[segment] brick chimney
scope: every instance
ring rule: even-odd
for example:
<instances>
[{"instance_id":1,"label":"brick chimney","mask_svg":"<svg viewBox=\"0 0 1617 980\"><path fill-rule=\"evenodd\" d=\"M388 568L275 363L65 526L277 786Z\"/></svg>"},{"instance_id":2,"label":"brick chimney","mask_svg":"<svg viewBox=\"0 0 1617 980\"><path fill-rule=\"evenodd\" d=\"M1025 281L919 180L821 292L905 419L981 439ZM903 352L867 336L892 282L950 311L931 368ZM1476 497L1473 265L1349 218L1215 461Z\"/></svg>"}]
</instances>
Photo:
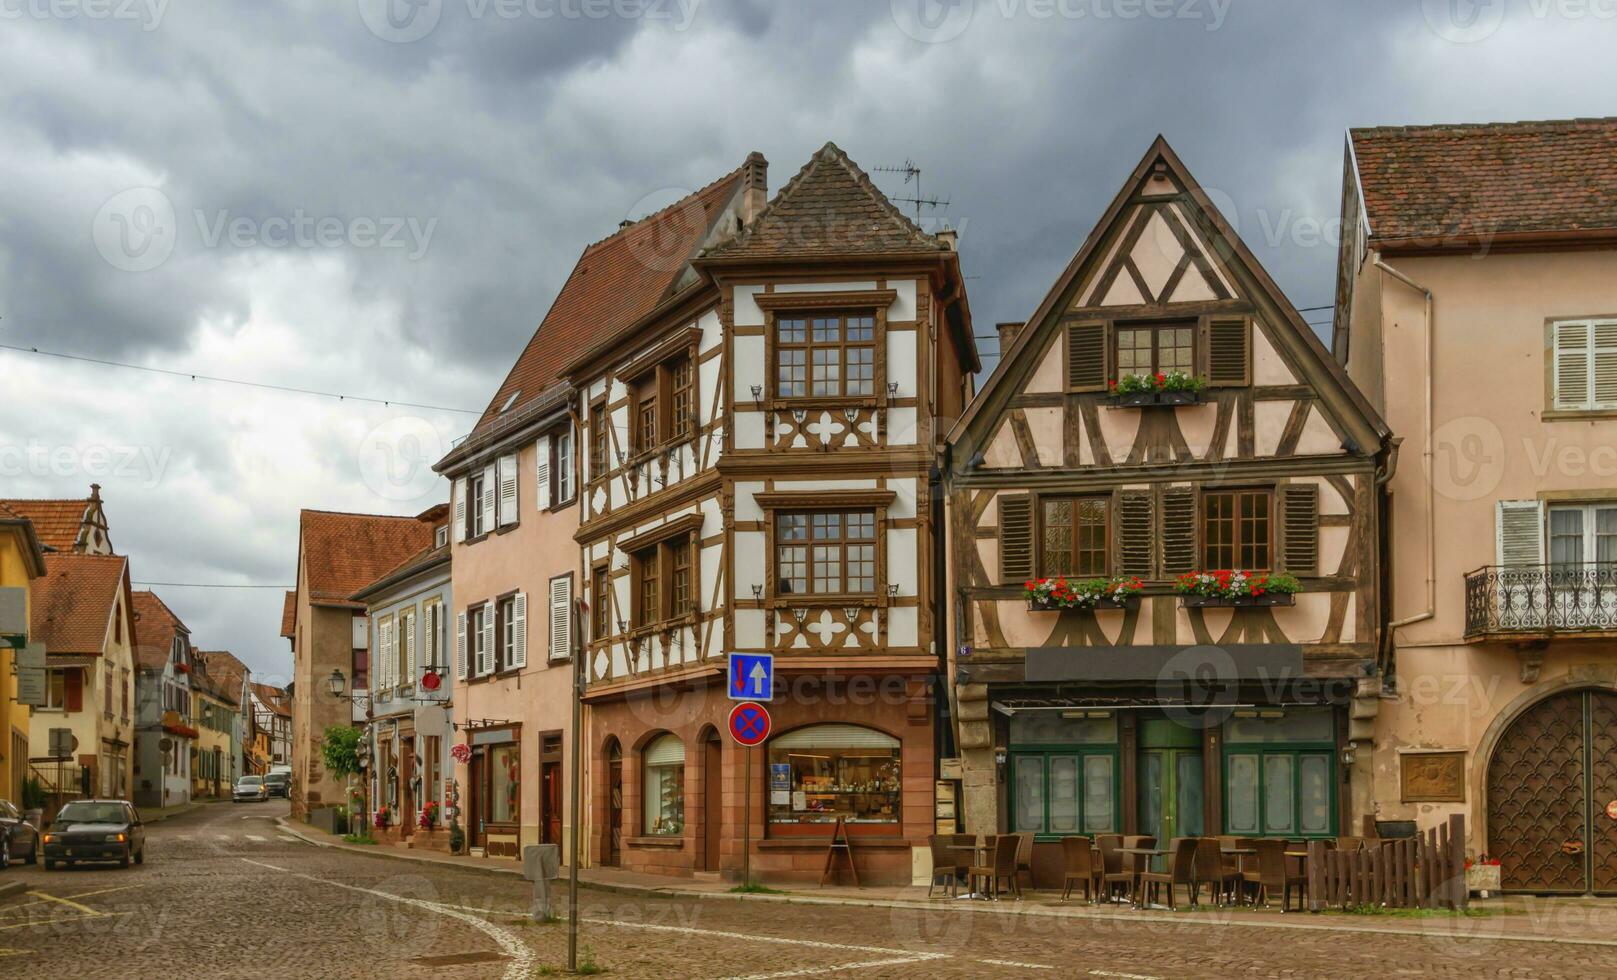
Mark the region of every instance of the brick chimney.
<instances>
[{"instance_id":1,"label":"brick chimney","mask_svg":"<svg viewBox=\"0 0 1617 980\"><path fill-rule=\"evenodd\" d=\"M741 206L741 217L745 226L750 227L767 203L767 174L768 164L761 152L755 150L748 154L743 166L743 194Z\"/></svg>"},{"instance_id":2,"label":"brick chimney","mask_svg":"<svg viewBox=\"0 0 1617 980\"><path fill-rule=\"evenodd\" d=\"M1024 322L1001 322L996 324L996 329L998 333L1001 353L1008 351L1015 341L1021 330L1025 326Z\"/></svg>"},{"instance_id":3,"label":"brick chimney","mask_svg":"<svg viewBox=\"0 0 1617 980\"><path fill-rule=\"evenodd\" d=\"M951 251L958 251L958 233L957 229L947 228L941 230L936 233L936 238L945 245L946 248Z\"/></svg>"}]
</instances>

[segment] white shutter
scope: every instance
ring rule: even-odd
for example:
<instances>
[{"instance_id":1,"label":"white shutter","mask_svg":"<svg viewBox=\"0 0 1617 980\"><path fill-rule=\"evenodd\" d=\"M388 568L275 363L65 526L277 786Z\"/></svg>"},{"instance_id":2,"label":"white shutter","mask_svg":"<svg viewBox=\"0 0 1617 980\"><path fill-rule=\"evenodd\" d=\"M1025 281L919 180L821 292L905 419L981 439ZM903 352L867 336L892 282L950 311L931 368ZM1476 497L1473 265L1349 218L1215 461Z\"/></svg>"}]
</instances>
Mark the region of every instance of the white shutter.
<instances>
[{"instance_id":1,"label":"white shutter","mask_svg":"<svg viewBox=\"0 0 1617 980\"><path fill-rule=\"evenodd\" d=\"M1592 370L1593 404L1595 408L1617 408L1617 321L1608 320L1592 322Z\"/></svg>"},{"instance_id":2,"label":"white shutter","mask_svg":"<svg viewBox=\"0 0 1617 980\"><path fill-rule=\"evenodd\" d=\"M392 660L391 642L393 621L389 619L379 623L377 641L376 660L373 671L374 677L374 687L379 691L387 690L391 685L389 677Z\"/></svg>"},{"instance_id":3,"label":"white shutter","mask_svg":"<svg viewBox=\"0 0 1617 980\"><path fill-rule=\"evenodd\" d=\"M560 576L550 580L549 611L549 655L552 660L570 657L572 644L572 579L568 576ZM606 597L596 597L595 601L604 602Z\"/></svg>"},{"instance_id":4,"label":"white shutter","mask_svg":"<svg viewBox=\"0 0 1617 980\"><path fill-rule=\"evenodd\" d=\"M491 522L496 521L496 515L498 480L497 468L493 463L485 467L482 489L482 513L475 532L480 535L491 529Z\"/></svg>"},{"instance_id":5,"label":"white shutter","mask_svg":"<svg viewBox=\"0 0 1617 980\"><path fill-rule=\"evenodd\" d=\"M513 648L510 665L517 668L525 667L527 663L527 599L525 593L518 593L513 598Z\"/></svg>"},{"instance_id":6,"label":"white shutter","mask_svg":"<svg viewBox=\"0 0 1617 980\"><path fill-rule=\"evenodd\" d=\"M551 504L550 486L551 482L550 453L551 437L545 434L537 440L535 448L536 454L536 490L537 508L542 511L548 509Z\"/></svg>"},{"instance_id":7,"label":"white shutter","mask_svg":"<svg viewBox=\"0 0 1617 980\"><path fill-rule=\"evenodd\" d=\"M468 659L467 614L464 611L457 613L456 663L455 668L457 680L465 680L468 675Z\"/></svg>"},{"instance_id":8,"label":"white shutter","mask_svg":"<svg viewBox=\"0 0 1617 980\"><path fill-rule=\"evenodd\" d=\"M557 469L556 480L558 503L564 503L574 498L574 450L576 439L570 425L557 436L556 465Z\"/></svg>"},{"instance_id":9,"label":"white shutter","mask_svg":"<svg viewBox=\"0 0 1617 980\"><path fill-rule=\"evenodd\" d=\"M1544 543L1542 507L1538 501L1514 501L1502 500L1497 503L1497 537L1498 563L1502 566L1540 565L1544 563L1543 552Z\"/></svg>"},{"instance_id":10,"label":"white shutter","mask_svg":"<svg viewBox=\"0 0 1617 980\"><path fill-rule=\"evenodd\" d=\"M458 476L453 482L453 540L458 543L464 541L466 525L466 479Z\"/></svg>"},{"instance_id":11,"label":"white shutter","mask_svg":"<svg viewBox=\"0 0 1617 980\"><path fill-rule=\"evenodd\" d=\"M488 674L493 672L495 633L495 606L491 603L484 603L483 610L482 643L479 658L479 674Z\"/></svg>"},{"instance_id":12,"label":"white shutter","mask_svg":"<svg viewBox=\"0 0 1617 980\"><path fill-rule=\"evenodd\" d=\"M1554 404L1559 409L1576 409L1590 407L1590 369L1592 334L1589 321L1574 321L1554 324Z\"/></svg>"},{"instance_id":13,"label":"white shutter","mask_svg":"<svg viewBox=\"0 0 1617 980\"><path fill-rule=\"evenodd\" d=\"M517 455L501 456L498 460L498 525L502 527L516 523L518 519L518 478Z\"/></svg>"}]
</instances>

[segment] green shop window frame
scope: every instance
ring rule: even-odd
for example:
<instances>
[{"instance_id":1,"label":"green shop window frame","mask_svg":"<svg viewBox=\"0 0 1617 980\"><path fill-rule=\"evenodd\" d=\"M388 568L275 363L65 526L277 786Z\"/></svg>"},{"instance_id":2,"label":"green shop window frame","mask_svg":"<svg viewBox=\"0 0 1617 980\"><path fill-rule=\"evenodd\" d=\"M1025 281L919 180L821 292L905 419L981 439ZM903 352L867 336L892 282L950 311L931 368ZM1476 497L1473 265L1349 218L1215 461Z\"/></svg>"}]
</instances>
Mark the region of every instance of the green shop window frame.
<instances>
[{"instance_id":1,"label":"green shop window frame","mask_svg":"<svg viewBox=\"0 0 1617 980\"><path fill-rule=\"evenodd\" d=\"M1122 808L1122 776L1120 748L1117 744L1076 744L1072 745L1041 745L1036 748L1010 748L1008 755L1010 767L1008 789L1011 832L1033 830L1036 840L1058 841L1067 836L1089 836L1120 831ZM1076 759L1077 770L1075 830L1069 831L1051 831L1051 794L1050 759ZM1086 829L1084 774L1087 759L1095 757L1108 759L1111 769L1111 822L1105 829ZM1021 826L1016 796L1021 771L1028 766L1036 766L1040 772L1042 815L1040 827Z\"/></svg>"},{"instance_id":2,"label":"green shop window frame","mask_svg":"<svg viewBox=\"0 0 1617 980\"><path fill-rule=\"evenodd\" d=\"M1333 838L1337 833L1337 770L1336 749L1333 743L1321 742L1268 744L1256 742L1243 742L1232 744L1225 741L1222 755L1222 821L1224 834L1248 837L1278 837L1290 839ZM1233 769L1232 760L1238 757L1253 757L1256 761L1256 794L1254 810L1257 829L1237 829L1232 825L1231 814L1235 796L1231 784ZM1303 830L1303 759L1324 758L1326 822L1322 830ZM1269 802L1270 759L1289 760L1290 799L1291 809L1289 830L1271 830L1268 810Z\"/></svg>"}]
</instances>

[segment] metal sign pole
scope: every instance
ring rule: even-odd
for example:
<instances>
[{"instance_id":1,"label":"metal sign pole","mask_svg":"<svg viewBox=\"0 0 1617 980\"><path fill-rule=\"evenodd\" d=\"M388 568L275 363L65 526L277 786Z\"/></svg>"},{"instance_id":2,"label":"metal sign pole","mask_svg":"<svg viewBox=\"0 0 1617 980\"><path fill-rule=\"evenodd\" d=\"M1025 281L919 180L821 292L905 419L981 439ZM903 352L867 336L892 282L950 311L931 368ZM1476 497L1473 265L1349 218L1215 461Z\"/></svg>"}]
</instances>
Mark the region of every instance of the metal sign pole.
<instances>
[{"instance_id":1,"label":"metal sign pole","mask_svg":"<svg viewBox=\"0 0 1617 980\"><path fill-rule=\"evenodd\" d=\"M750 858L751 854L750 839L751 764L753 751L751 747L744 747L743 819L744 827L743 876L743 886L750 886L752 880L750 872Z\"/></svg>"},{"instance_id":2,"label":"metal sign pole","mask_svg":"<svg viewBox=\"0 0 1617 980\"><path fill-rule=\"evenodd\" d=\"M572 702L572 738L571 811L572 829L569 843L568 952L568 970L573 973L577 972L579 906L578 901L580 850L579 840L582 827L582 695L584 691L583 657L581 651L581 619L578 602L573 602L570 611L572 631L571 651L573 655L574 692Z\"/></svg>"}]
</instances>

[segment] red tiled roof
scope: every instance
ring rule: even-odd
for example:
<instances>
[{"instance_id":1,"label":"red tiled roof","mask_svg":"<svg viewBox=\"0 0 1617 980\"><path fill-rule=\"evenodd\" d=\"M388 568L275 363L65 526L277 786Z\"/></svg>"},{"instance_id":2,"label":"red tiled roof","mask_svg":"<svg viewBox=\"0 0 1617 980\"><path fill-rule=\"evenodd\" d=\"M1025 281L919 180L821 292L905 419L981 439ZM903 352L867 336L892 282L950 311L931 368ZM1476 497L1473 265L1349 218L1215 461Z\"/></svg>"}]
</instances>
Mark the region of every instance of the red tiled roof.
<instances>
[{"instance_id":1,"label":"red tiled roof","mask_svg":"<svg viewBox=\"0 0 1617 980\"><path fill-rule=\"evenodd\" d=\"M1446 240L1485 240L1499 236L1617 231L1617 119L1613 118L1558 121L1368 128L1349 131L1371 232L1371 243L1415 240L1437 245Z\"/></svg>"},{"instance_id":2,"label":"red tiled roof","mask_svg":"<svg viewBox=\"0 0 1617 980\"><path fill-rule=\"evenodd\" d=\"M585 248L537 330L497 391L474 429L473 438L499 418L531 403L559 380L559 372L569 362L642 318L674 293L699 246L709 237L715 222L742 188L745 164L711 184ZM501 409L514 392L517 397L502 413Z\"/></svg>"},{"instance_id":3,"label":"red tiled roof","mask_svg":"<svg viewBox=\"0 0 1617 980\"><path fill-rule=\"evenodd\" d=\"M88 504L86 498L75 499L8 499L0 502L16 515L31 520L42 546L59 552L71 552L77 540Z\"/></svg>"},{"instance_id":4,"label":"red tiled roof","mask_svg":"<svg viewBox=\"0 0 1617 980\"><path fill-rule=\"evenodd\" d=\"M293 589L285 592L283 605L280 636L291 639L295 636L297 593Z\"/></svg>"},{"instance_id":5,"label":"red tiled roof","mask_svg":"<svg viewBox=\"0 0 1617 980\"><path fill-rule=\"evenodd\" d=\"M835 144L828 141L782 189L753 223L737 237L703 251L703 259L763 259L846 254L936 254L948 249L935 237L924 232L894 206L861 169Z\"/></svg>"},{"instance_id":6,"label":"red tiled roof","mask_svg":"<svg viewBox=\"0 0 1617 980\"><path fill-rule=\"evenodd\" d=\"M132 603L136 618L134 630L136 639L134 651L136 667L144 669L161 669L170 657L175 637L179 631L189 635L189 630L176 614L151 590L132 592Z\"/></svg>"},{"instance_id":7,"label":"red tiled roof","mask_svg":"<svg viewBox=\"0 0 1617 980\"><path fill-rule=\"evenodd\" d=\"M30 640L45 643L47 654L101 654L111 625L113 608L126 574L127 558L120 556L87 555L68 552L56 552L45 555L46 575L32 583L30 606Z\"/></svg>"},{"instance_id":8,"label":"red tiled roof","mask_svg":"<svg viewBox=\"0 0 1617 980\"><path fill-rule=\"evenodd\" d=\"M409 556L393 567L378 575L376 579L357 590L353 596L356 601L363 602L367 601L380 583L390 579L403 579L415 570L426 567L450 555L451 546L447 541L444 545L435 547L431 546Z\"/></svg>"},{"instance_id":9,"label":"red tiled roof","mask_svg":"<svg viewBox=\"0 0 1617 980\"><path fill-rule=\"evenodd\" d=\"M414 517L344 513L304 509L300 517L300 549L310 601L314 604L364 608L349 597L405 559L433 545L434 524Z\"/></svg>"},{"instance_id":10,"label":"red tiled roof","mask_svg":"<svg viewBox=\"0 0 1617 980\"><path fill-rule=\"evenodd\" d=\"M195 687L200 676L203 689L218 699L234 705L239 704L242 681L247 672L246 666L228 651L197 651L195 656L203 669L192 675L192 683Z\"/></svg>"},{"instance_id":11,"label":"red tiled roof","mask_svg":"<svg viewBox=\"0 0 1617 980\"><path fill-rule=\"evenodd\" d=\"M253 693L264 706L278 715L290 718L291 714L290 706L286 703L287 699L286 690L254 682L250 685Z\"/></svg>"}]
</instances>

